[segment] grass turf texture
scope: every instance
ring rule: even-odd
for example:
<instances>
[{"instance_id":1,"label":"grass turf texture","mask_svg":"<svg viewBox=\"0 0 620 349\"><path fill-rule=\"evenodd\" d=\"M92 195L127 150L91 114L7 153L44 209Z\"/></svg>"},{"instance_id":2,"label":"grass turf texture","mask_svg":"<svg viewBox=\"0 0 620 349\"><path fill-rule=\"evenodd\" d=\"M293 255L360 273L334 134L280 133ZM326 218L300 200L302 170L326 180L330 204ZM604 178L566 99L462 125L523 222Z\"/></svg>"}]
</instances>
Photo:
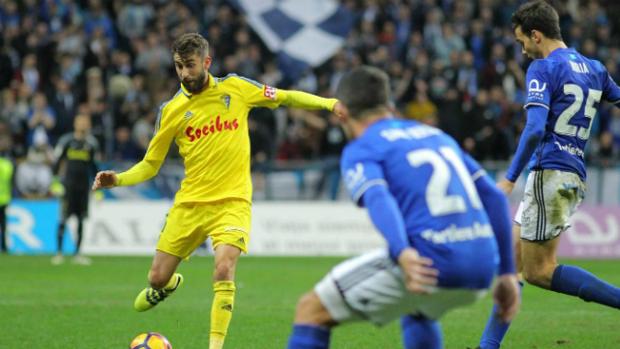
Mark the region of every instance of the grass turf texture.
<instances>
[{"instance_id":1,"label":"grass turf texture","mask_svg":"<svg viewBox=\"0 0 620 349\"><path fill-rule=\"evenodd\" d=\"M145 285L150 258L136 257L95 257L91 267L68 264L52 267L48 257L0 256L0 348L61 348L66 349L127 348L133 337L143 332L156 331L165 335L176 349L207 348L211 291L212 257L196 257L180 266L180 271L186 277L182 288L162 304L145 313L137 313L132 308L134 297ZM225 348L262 349L285 348L296 301L301 294L312 287L340 258L269 258L243 257L237 271L237 294L234 315ZM620 335L617 324L619 311L528 286L524 290L524 301L521 313L515 321L502 348L536 349L551 348L620 348ZM485 324L492 300L488 296L474 306L450 312L442 321L446 349L474 347ZM380 330L368 324L357 324L340 327L332 335L332 348L401 348L398 326L396 322ZM619 261L572 261L614 284L620 285Z\"/></svg>"}]
</instances>

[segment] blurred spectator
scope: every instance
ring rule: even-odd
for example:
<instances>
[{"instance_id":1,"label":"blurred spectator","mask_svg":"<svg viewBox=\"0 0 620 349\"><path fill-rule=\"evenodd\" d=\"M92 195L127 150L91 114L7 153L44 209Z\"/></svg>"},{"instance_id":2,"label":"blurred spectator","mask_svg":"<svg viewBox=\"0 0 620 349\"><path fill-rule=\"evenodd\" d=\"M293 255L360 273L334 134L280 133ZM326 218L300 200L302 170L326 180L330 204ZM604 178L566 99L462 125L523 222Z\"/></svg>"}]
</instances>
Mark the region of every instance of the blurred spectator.
<instances>
[{"instance_id":1,"label":"blurred spectator","mask_svg":"<svg viewBox=\"0 0 620 349\"><path fill-rule=\"evenodd\" d=\"M24 57L21 69L19 73L19 76L22 81L27 84L29 88L33 91L37 90L39 86L40 77L39 72L37 68L37 56L34 54L29 54Z\"/></svg>"},{"instance_id":2,"label":"blurred spectator","mask_svg":"<svg viewBox=\"0 0 620 349\"><path fill-rule=\"evenodd\" d=\"M28 116L28 121L29 135L28 133L29 144L32 144L35 138L42 140L49 144L50 140L51 132L55 125L56 119L53 109L48 105L47 98L44 94L39 92L33 96L32 104Z\"/></svg>"},{"instance_id":3,"label":"blurred spectator","mask_svg":"<svg viewBox=\"0 0 620 349\"><path fill-rule=\"evenodd\" d=\"M4 39L0 36L0 91L10 86L11 81L14 75L14 69L12 60L10 54L10 49L8 45L5 45Z\"/></svg>"},{"instance_id":4,"label":"blurred spectator","mask_svg":"<svg viewBox=\"0 0 620 349\"><path fill-rule=\"evenodd\" d=\"M614 145L613 133L606 131L600 134L598 145L598 148L592 163L603 167L609 167L613 165L616 161L618 152Z\"/></svg>"},{"instance_id":5,"label":"blurred spectator","mask_svg":"<svg viewBox=\"0 0 620 349\"><path fill-rule=\"evenodd\" d=\"M131 136L131 131L125 126L118 128L115 132L114 150L111 158L114 160L118 160L122 161L127 160L134 161L138 159L144 154L140 152L138 145L134 141Z\"/></svg>"},{"instance_id":6,"label":"blurred spectator","mask_svg":"<svg viewBox=\"0 0 620 349\"><path fill-rule=\"evenodd\" d=\"M109 41L109 47L113 49L116 45L116 36L114 24L103 5L101 0L88 0L88 8L85 13L84 20L84 29L87 35L91 37L91 46L101 44L101 42L96 42L101 39L101 34L107 40ZM93 37L97 40L92 41Z\"/></svg>"},{"instance_id":7,"label":"blurred spectator","mask_svg":"<svg viewBox=\"0 0 620 349\"><path fill-rule=\"evenodd\" d=\"M15 182L18 193L24 197L30 199L37 199L49 197L49 191L53 178L51 166L53 159L52 149L41 132L34 139L33 144L29 149L26 159L17 166L16 173L16 178Z\"/></svg>"},{"instance_id":8,"label":"blurred spectator","mask_svg":"<svg viewBox=\"0 0 620 349\"><path fill-rule=\"evenodd\" d=\"M260 171L264 170L266 165L273 158L273 142L270 133L262 123L256 121L254 117L250 117L248 120L248 124L251 146L250 145L251 153L251 157L252 169Z\"/></svg>"},{"instance_id":9,"label":"blurred spectator","mask_svg":"<svg viewBox=\"0 0 620 349\"><path fill-rule=\"evenodd\" d=\"M407 104L405 113L406 117L431 125L437 125L437 106L429 99L428 92L428 85L423 80L416 80L415 82L416 90L414 100Z\"/></svg>"},{"instance_id":10,"label":"blurred spectator","mask_svg":"<svg viewBox=\"0 0 620 349\"><path fill-rule=\"evenodd\" d=\"M132 137L133 141L137 146L139 154L144 154L152 137L154 133L154 124L156 117L155 111L151 110L152 111L147 112L144 117L140 118L134 125L132 131Z\"/></svg>"},{"instance_id":11,"label":"blurred spectator","mask_svg":"<svg viewBox=\"0 0 620 349\"><path fill-rule=\"evenodd\" d=\"M449 63L449 58L453 51L459 53L465 49L465 44L463 38L454 33L453 25L446 23L442 27L442 35L438 36L434 39L432 47L434 55L437 59L441 61L445 64Z\"/></svg>"},{"instance_id":12,"label":"blurred spectator","mask_svg":"<svg viewBox=\"0 0 620 349\"><path fill-rule=\"evenodd\" d=\"M120 32L129 39L139 38L144 36L148 24L154 16L154 8L143 0L132 0L126 2L121 9L117 21L118 27Z\"/></svg>"},{"instance_id":13,"label":"blurred spectator","mask_svg":"<svg viewBox=\"0 0 620 349\"><path fill-rule=\"evenodd\" d=\"M137 54L135 64L136 69L159 74L166 72L172 67L172 58L169 49L165 47L156 33L148 32L146 42L142 43L139 39L136 43Z\"/></svg>"},{"instance_id":14,"label":"blurred spectator","mask_svg":"<svg viewBox=\"0 0 620 349\"><path fill-rule=\"evenodd\" d=\"M458 68L457 75L457 85L459 92L463 94L466 99L476 96L478 91L478 74L475 68L474 63L474 57L471 51L465 51L461 53L460 64Z\"/></svg>"},{"instance_id":15,"label":"blurred spectator","mask_svg":"<svg viewBox=\"0 0 620 349\"><path fill-rule=\"evenodd\" d=\"M53 91L50 97L51 102L50 105L56 116L55 127L53 130L53 135L54 139L58 139L63 134L69 132L73 123L73 117L77 108L78 102L74 92L69 82L61 78L57 77L53 79L54 87Z\"/></svg>"},{"instance_id":16,"label":"blurred spectator","mask_svg":"<svg viewBox=\"0 0 620 349\"><path fill-rule=\"evenodd\" d=\"M332 200L336 199L339 191L340 177L340 155L347 142L346 136L344 131L337 116L331 113L327 118L326 122L323 126L318 151L319 160L322 160L323 169L322 174L316 186L315 193L315 198L319 198L323 192L327 183L328 186L328 197Z\"/></svg>"}]
</instances>

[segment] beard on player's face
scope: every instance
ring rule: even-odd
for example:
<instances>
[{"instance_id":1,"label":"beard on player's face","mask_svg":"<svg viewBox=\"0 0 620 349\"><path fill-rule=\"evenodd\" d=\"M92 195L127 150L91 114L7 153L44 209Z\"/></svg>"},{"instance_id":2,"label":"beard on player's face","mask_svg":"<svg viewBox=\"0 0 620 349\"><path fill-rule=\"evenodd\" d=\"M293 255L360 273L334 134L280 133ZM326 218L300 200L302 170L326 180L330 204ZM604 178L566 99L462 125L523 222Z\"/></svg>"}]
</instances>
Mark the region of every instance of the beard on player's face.
<instances>
[{"instance_id":1,"label":"beard on player's face","mask_svg":"<svg viewBox=\"0 0 620 349\"><path fill-rule=\"evenodd\" d=\"M206 81L206 71L202 67L200 72L197 76L193 77L187 77L184 79L182 79L182 83L186 90L191 93L195 93L199 92L204 88Z\"/></svg>"},{"instance_id":2,"label":"beard on player's face","mask_svg":"<svg viewBox=\"0 0 620 349\"><path fill-rule=\"evenodd\" d=\"M205 57L199 53L195 52L182 55L178 53L174 53L173 57L177 74L179 79L186 90L192 94L200 92L204 87L206 83L206 78L209 66L210 66L210 57Z\"/></svg>"}]
</instances>

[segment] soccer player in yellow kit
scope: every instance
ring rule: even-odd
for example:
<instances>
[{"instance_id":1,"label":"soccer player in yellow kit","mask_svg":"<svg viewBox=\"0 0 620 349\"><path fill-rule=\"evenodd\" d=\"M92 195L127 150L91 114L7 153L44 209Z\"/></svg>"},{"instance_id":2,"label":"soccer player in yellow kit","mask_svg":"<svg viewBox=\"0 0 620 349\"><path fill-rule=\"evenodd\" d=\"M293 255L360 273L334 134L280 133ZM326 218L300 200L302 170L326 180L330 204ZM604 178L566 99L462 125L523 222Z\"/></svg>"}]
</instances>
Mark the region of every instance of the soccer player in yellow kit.
<instances>
[{"instance_id":1,"label":"soccer player in yellow kit","mask_svg":"<svg viewBox=\"0 0 620 349\"><path fill-rule=\"evenodd\" d=\"M207 72L213 60L209 55L208 43L200 34L190 33L181 36L173 44L172 51L177 73L181 82L181 87L171 100L162 104L156 123L155 132L143 160L125 172L117 174L113 171L103 171L98 173L93 184L93 189L135 185L155 176L163 163L171 143L174 139L184 160L185 175L161 233L148 277L150 285L139 294L134 305L137 311L148 310L163 300L182 284L183 277L175 272L178 265L210 236L216 253L213 280L214 297L211 310L210 349L222 348L232 314L235 290L234 277L236 264L241 252L247 252L250 231L252 186L250 172L250 144L248 130L248 113L253 106L275 108L281 105L309 109L325 109L340 115L342 106L336 99L327 99L303 92L277 89L233 74L218 79Z\"/></svg>"}]
</instances>

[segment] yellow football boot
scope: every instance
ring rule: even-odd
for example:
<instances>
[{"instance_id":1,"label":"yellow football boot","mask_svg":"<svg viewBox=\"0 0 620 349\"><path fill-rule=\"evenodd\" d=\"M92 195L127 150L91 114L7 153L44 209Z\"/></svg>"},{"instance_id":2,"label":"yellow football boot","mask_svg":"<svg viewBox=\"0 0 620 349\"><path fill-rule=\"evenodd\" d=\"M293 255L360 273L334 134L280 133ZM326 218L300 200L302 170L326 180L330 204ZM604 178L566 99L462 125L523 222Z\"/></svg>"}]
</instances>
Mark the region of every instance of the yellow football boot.
<instances>
[{"instance_id":1,"label":"yellow football boot","mask_svg":"<svg viewBox=\"0 0 620 349\"><path fill-rule=\"evenodd\" d=\"M180 273L175 273L172 278L176 277L176 282L171 287L167 287L158 290L148 287L141 291L135 300L134 305L135 310L141 312L148 310L152 308L159 303L164 300L178 288L182 285L183 281L183 277Z\"/></svg>"}]
</instances>

